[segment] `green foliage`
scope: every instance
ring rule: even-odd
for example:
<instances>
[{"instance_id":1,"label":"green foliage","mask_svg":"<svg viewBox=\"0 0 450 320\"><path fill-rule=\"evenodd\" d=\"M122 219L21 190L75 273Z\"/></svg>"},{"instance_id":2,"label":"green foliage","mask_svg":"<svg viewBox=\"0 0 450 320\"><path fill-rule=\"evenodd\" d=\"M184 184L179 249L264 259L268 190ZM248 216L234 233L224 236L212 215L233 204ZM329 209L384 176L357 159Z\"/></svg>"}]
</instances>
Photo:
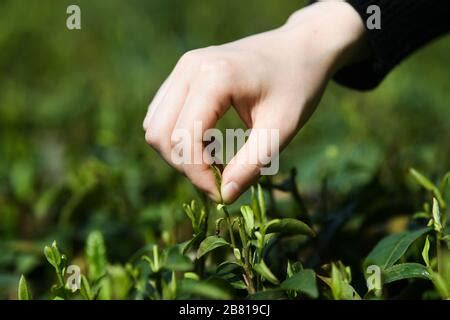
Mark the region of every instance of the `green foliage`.
<instances>
[{"instance_id":1,"label":"green foliage","mask_svg":"<svg viewBox=\"0 0 450 320\"><path fill-rule=\"evenodd\" d=\"M107 262L106 253L106 249L103 237L100 231L94 231L89 234L86 243L86 255L87 261L89 268L89 278L91 281L96 280L100 278L105 275L106 271Z\"/></svg>"},{"instance_id":2,"label":"green foliage","mask_svg":"<svg viewBox=\"0 0 450 320\"><path fill-rule=\"evenodd\" d=\"M85 253L87 276L80 274L79 288L70 291L67 269L70 264L65 254L61 254L56 242L44 248L44 255L57 274L57 282L52 289L53 299L125 299L129 298L150 299L229 299L238 297L252 299L305 299L330 298L338 300L361 300L361 296L352 284L352 269L340 261L325 265L317 270L303 268L302 263L286 260L287 267L284 273L272 268L277 265L268 253L273 240L288 237L312 238L320 235L302 221L292 218L268 219L263 189L258 185L258 192L252 192L251 205L243 205L234 213L230 213L227 206L221 203L217 207L217 217L214 226L214 234L210 234L206 222L208 218L206 207L198 208L194 201L183 207L192 224L193 235L191 239L179 244L162 246L154 244L141 249L127 264L112 264L108 261L103 233L97 230L91 231L86 238ZM425 206L430 226L389 235L378 242L364 261L364 268L377 267L381 272L372 276L379 276L380 288L369 288L364 298L382 298L391 283L401 281L430 281L439 295L445 300L449 297L449 257L447 249L446 220L441 213L442 207L436 199L434 189L425 184L433 196L432 206ZM425 265L405 260L415 256L409 251L423 234L427 234L421 255ZM22 276L19 283L19 299L27 299L31 297L25 278ZM432 241L436 243L436 253L432 255L431 248ZM215 250L229 246L232 250ZM229 229L222 237L223 228ZM318 285L317 278L326 286Z\"/></svg>"},{"instance_id":3,"label":"green foliage","mask_svg":"<svg viewBox=\"0 0 450 320\"><path fill-rule=\"evenodd\" d=\"M416 263L402 263L391 266L384 271L384 283L387 284L391 282L398 281L403 279L418 278L429 280L431 280L430 274L426 267L420 264Z\"/></svg>"},{"instance_id":4,"label":"green foliage","mask_svg":"<svg viewBox=\"0 0 450 320\"><path fill-rule=\"evenodd\" d=\"M281 283L281 289L288 290L297 292L302 293L313 299L317 298L319 296L319 292L317 286L316 280L316 276L314 270L309 269L305 269L297 272Z\"/></svg>"},{"instance_id":5,"label":"green foliage","mask_svg":"<svg viewBox=\"0 0 450 320\"><path fill-rule=\"evenodd\" d=\"M301 221L294 219L286 218L284 219L278 219L270 221L266 229L266 234L273 233L279 233L283 235L306 235L311 237L315 237L315 232L307 225Z\"/></svg>"},{"instance_id":6,"label":"green foliage","mask_svg":"<svg viewBox=\"0 0 450 320\"><path fill-rule=\"evenodd\" d=\"M269 268L267 266L264 261L265 260L261 260L260 262L253 265L254 270L262 276L262 278L263 278L271 283L276 285L279 284L279 281Z\"/></svg>"},{"instance_id":7,"label":"green foliage","mask_svg":"<svg viewBox=\"0 0 450 320\"><path fill-rule=\"evenodd\" d=\"M28 287L26 280L26 278L22 275L20 278L18 288L18 300L30 300L31 298L31 293Z\"/></svg>"},{"instance_id":8,"label":"green foliage","mask_svg":"<svg viewBox=\"0 0 450 320\"><path fill-rule=\"evenodd\" d=\"M428 228L424 228L419 230L403 232L399 234L390 235L382 240L377 245L369 254L365 261L365 266L371 265L375 265L379 266L383 269L386 269L392 266L404 255L406 251L413 242L417 239L424 234L430 230Z\"/></svg>"},{"instance_id":9,"label":"green foliage","mask_svg":"<svg viewBox=\"0 0 450 320\"><path fill-rule=\"evenodd\" d=\"M229 246L228 242L222 238L218 236L210 236L203 240L199 247L198 254L197 252L197 257L200 258L211 251L217 248L225 246Z\"/></svg>"},{"instance_id":10,"label":"green foliage","mask_svg":"<svg viewBox=\"0 0 450 320\"><path fill-rule=\"evenodd\" d=\"M68 32L64 25L65 7L50 0L2 0L0 4L0 70L0 131L0 299L17 297L17 279L24 273L36 299L82 298L81 294L61 289L60 276L67 282L66 265L77 264L91 287L89 298L173 298L182 285L183 275L206 282L225 261L234 263L232 270L220 275L232 284L237 298L304 298L303 294L290 294L262 278L251 266L262 258L282 284L286 276L286 263L291 258L313 267L318 276L328 277L331 270L319 266L340 259L350 266L355 279L364 279L363 262L368 249L386 235L399 231L416 230L432 217L431 197L442 202L435 192L421 190L404 176L412 164L428 174L428 180L437 186L445 202L449 201L448 175L441 175L450 168L450 127L445 120L450 118L448 72L450 41L438 41L409 59L391 74L377 90L365 95L330 84L322 101L323 106L282 154L280 175L265 179L235 205L225 207L229 213L229 220L222 209L215 213L200 199L196 199L194 224L187 220L181 205L197 196L188 182L145 145L141 124L149 101L180 56L187 50L221 43L280 26L303 3L289 0L253 0L205 1L79 0L83 13L83 32ZM432 222L429 234L429 267L439 274L434 281L444 298L446 284L450 283L443 258L437 259L437 250L448 244L448 231L444 229L438 237ZM317 234L316 238L263 232L269 221L284 218L302 220ZM195 255L202 240L217 233L231 244L229 221L233 226L236 248L212 251L198 260ZM87 258L87 239L93 230L101 231L106 247L106 264L99 268ZM241 225L247 245L242 246L238 220L241 205L250 205L256 223L250 233L244 220ZM51 265L41 251L54 238L71 260L58 264L50 251ZM396 298L410 282L427 280L410 279L383 287L385 297ZM421 238L410 246L401 262L420 262ZM177 281L173 281L171 268L187 270L187 260L176 255L168 258L166 252L178 244L191 265L191 271L176 271ZM398 217L419 210L423 217L398 226ZM157 243L158 272L153 272L142 256L147 256L154 262L153 247ZM232 113L219 126L225 129L241 125ZM244 273L255 285L256 294L248 294ZM449 211L440 204L441 223L444 227ZM331 298L330 292L319 286L319 298ZM289 169L297 167L297 180L290 179ZM356 283L355 287L362 296L365 287ZM50 283L54 283L54 290L43 290ZM123 13L119 22L114 18L118 12ZM211 230L220 217L219 229ZM310 220L304 218L305 207ZM87 281L80 284L87 290ZM424 201L429 209L421 208Z\"/></svg>"},{"instance_id":11,"label":"green foliage","mask_svg":"<svg viewBox=\"0 0 450 320\"><path fill-rule=\"evenodd\" d=\"M183 52L193 48L233 40L246 35L279 26L300 4L292 1L251 0L242 7L242 1L211 2L199 1L79 1L85 15L82 34L69 33L62 26L65 11L50 1L5 0L0 3L1 70L7 76L0 78L0 152L3 160L0 164L0 298L16 297L17 280L22 273L36 289L55 281L54 290L33 292L37 298L79 298L63 288L60 279L67 280L65 269L69 263L79 264L84 274L81 283L83 298L175 298L184 286L181 273L205 283L224 261L234 263L232 271L220 275L236 287L233 297L286 298L288 292L263 279L253 266L263 260L280 282L284 283L286 260L296 258L314 265L317 275L328 278L331 271L317 266L341 259L351 266L352 274L365 275L362 265L368 248L390 232L397 216L418 209L422 215L400 230L417 230L431 220L425 263L436 291L443 298L448 297L448 269L444 251L449 242L446 224L449 197L448 174L438 181L437 174L448 171L450 160L448 151L450 128L445 120L450 118L448 75L448 62L449 41L438 42L414 56L393 73L377 91L364 96L331 84L323 100L325 107L317 113L282 156L281 175L254 188L250 202L245 196L237 208L228 205L229 220L222 209L211 213L202 202L197 201L189 225L179 205L194 197L193 189L145 146L140 125L150 98ZM285 178L293 165L298 168L299 186L313 221L302 220L317 234L317 243L282 228L263 230L272 220L301 219L299 202L285 196L293 190L291 180ZM216 230L230 245L233 234L236 246L231 250L214 250L197 259L198 247L207 236L215 236ZM422 263L420 236L389 269L407 263ZM412 163L434 178L416 174L427 193L416 192L416 185L405 183L403 174ZM87 240L92 230L101 230L105 250L93 249L88 259ZM70 263L50 245L42 255L42 246L58 238L58 243L72 259ZM399 292L388 284L383 284L384 297L395 297ZM330 298L330 292L319 287L319 298ZM225 120L227 127L236 126L237 120L232 117ZM249 204L252 212L241 213L240 204ZM124 12L121 23L111 18L118 12ZM185 291L186 297L196 297L202 293ZM212 231L210 226L220 218L219 227ZM256 293L247 294L252 282ZM154 267L140 258L148 256ZM428 281L412 278L402 282ZM174 248L180 242L181 255ZM231 13L218 16L209 12ZM289 298L304 298L301 293ZM435 197L439 207L430 202ZM24 60L23 52L31 53ZM426 201L428 209L420 207ZM172 269L177 271L175 282ZM420 81L426 73L427 81Z\"/></svg>"}]
</instances>

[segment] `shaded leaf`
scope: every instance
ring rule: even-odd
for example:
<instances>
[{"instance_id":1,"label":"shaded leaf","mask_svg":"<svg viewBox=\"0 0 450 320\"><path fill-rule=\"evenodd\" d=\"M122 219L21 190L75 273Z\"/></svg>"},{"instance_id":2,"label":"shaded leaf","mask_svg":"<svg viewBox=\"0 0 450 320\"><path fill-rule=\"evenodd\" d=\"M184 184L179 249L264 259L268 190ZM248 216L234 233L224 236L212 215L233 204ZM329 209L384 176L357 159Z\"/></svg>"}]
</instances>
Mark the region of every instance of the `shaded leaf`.
<instances>
[{"instance_id":1,"label":"shaded leaf","mask_svg":"<svg viewBox=\"0 0 450 320\"><path fill-rule=\"evenodd\" d=\"M285 299L287 298L284 290L280 289L268 289L270 290L261 291L254 294L250 296L249 297L250 300L280 300Z\"/></svg>"},{"instance_id":2,"label":"shaded leaf","mask_svg":"<svg viewBox=\"0 0 450 320\"><path fill-rule=\"evenodd\" d=\"M232 286L225 281L221 280L213 279L205 281L198 281L190 279L183 279L181 282L180 289L181 293L191 296L217 300L227 300L232 299L233 295L231 293L233 289Z\"/></svg>"},{"instance_id":3,"label":"shaded leaf","mask_svg":"<svg viewBox=\"0 0 450 320\"><path fill-rule=\"evenodd\" d=\"M279 233L283 235L307 235L311 237L315 237L315 232L307 225L301 221L296 219L289 218L280 219L272 220L266 229L266 233Z\"/></svg>"},{"instance_id":4,"label":"shaded leaf","mask_svg":"<svg viewBox=\"0 0 450 320\"><path fill-rule=\"evenodd\" d=\"M432 281L436 289L440 295L442 299L448 299L450 298L450 294L449 289L445 281L442 276L438 273L436 272L432 272L431 277L432 277Z\"/></svg>"},{"instance_id":5,"label":"shaded leaf","mask_svg":"<svg viewBox=\"0 0 450 320\"><path fill-rule=\"evenodd\" d=\"M296 273L292 276L281 283L281 288L287 290L291 290L303 293L312 298L317 298L319 293L318 292L315 273L312 269L304 269Z\"/></svg>"},{"instance_id":6,"label":"shaded leaf","mask_svg":"<svg viewBox=\"0 0 450 320\"><path fill-rule=\"evenodd\" d=\"M209 236L200 243L199 249L197 253L197 257L200 258L209 252L217 248L224 246L229 246L229 243L224 239L220 237L216 236Z\"/></svg>"},{"instance_id":7,"label":"shaded leaf","mask_svg":"<svg viewBox=\"0 0 450 320\"><path fill-rule=\"evenodd\" d=\"M189 251L189 249L194 247L195 248L205 237L205 233L203 232L199 232L201 233L195 234L193 238L181 244L180 245L183 254L184 254Z\"/></svg>"},{"instance_id":8,"label":"shaded leaf","mask_svg":"<svg viewBox=\"0 0 450 320\"><path fill-rule=\"evenodd\" d=\"M279 280L276 277L271 271L262 259L261 262L256 264L253 266L254 270L260 274L264 279L272 283L273 284L279 284Z\"/></svg>"},{"instance_id":9,"label":"shaded leaf","mask_svg":"<svg viewBox=\"0 0 450 320\"><path fill-rule=\"evenodd\" d=\"M193 269L193 264L191 260L187 257L182 254L179 247L175 246L176 247L173 247L168 250L166 259L164 265L165 268L174 271L189 271Z\"/></svg>"},{"instance_id":10,"label":"shaded leaf","mask_svg":"<svg viewBox=\"0 0 450 320\"><path fill-rule=\"evenodd\" d=\"M411 174L419 184L427 190L433 193L434 195L437 199L439 203L442 207L445 207L445 201L444 201L441 193L437 186L422 174L416 170L412 168L411 167L410 172Z\"/></svg>"},{"instance_id":11,"label":"shaded leaf","mask_svg":"<svg viewBox=\"0 0 450 320\"><path fill-rule=\"evenodd\" d=\"M103 276L106 272L107 259L106 256L106 249L104 241L103 236L100 231L92 231L88 236L86 243L86 254L88 266L89 276L89 280L94 280Z\"/></svg>"},{"instance_id":12,"label":"shaded leaf","mask_svg":"<svg viewBox=\"0 0 450 320\"><path fill-rule=\"evenodd\" d=\"M84 299L89 300L93 300L93 295L90 284L89 283L87 279L83 274L81 277L81 281L80 292Z\"/></svg>"},{"instance_id":13,"label":"shaded leaf","mask_svg":"<svg viewBox=\"0 0 450 320\"><path fill-rule=\"evenodd\" d=\"M422 235L430 230L429 228L425 228L414 231L408 231L397 234L391 235L381 240L368 255L365 261L366 268L370 265L376 265L382 268L382 269L386 269L390 267L402 257L410 245L417 239Z\"/></svg>"},{"instance_id":14,"label":"shaded leaf","mask_svg":"<svg viewBox=\"0 0 450 320\"><path fill-rule=\"evenodd\" d=\"M419 172L413 168L411 168L410 171L410 173L419 184L426 189L430 191L433 191L436 187L429 179Z\"/></svg>"},{"instance_id":15,"label":"shaded leaf","mask_svg":"<svg viewBox=\"0 0 450 320\"><path fill-rule=\"evenodd\" d=\"M431 280L431 276L429 272L425 266L417 263L404 263L402 264L398 264L388 268L384 272L384 283L389 283L405 279L413 278L417 278Z\"/></svg>"}]
</instances>

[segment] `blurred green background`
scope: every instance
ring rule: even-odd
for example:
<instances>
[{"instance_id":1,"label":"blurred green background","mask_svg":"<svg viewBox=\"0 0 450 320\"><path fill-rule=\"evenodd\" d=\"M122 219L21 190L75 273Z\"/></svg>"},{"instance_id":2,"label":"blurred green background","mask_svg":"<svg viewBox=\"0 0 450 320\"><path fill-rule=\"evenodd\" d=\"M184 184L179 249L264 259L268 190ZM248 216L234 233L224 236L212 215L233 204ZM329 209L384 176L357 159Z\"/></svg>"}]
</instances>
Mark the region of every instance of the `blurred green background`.
<instances>
[{"instance_id":1,"label":"blurred green background","mask_svg":"<svg viewBox=\"0 0 450 320\"><path fill-rule=\"evenodd\" d=\"M124 261L146 243L162 238L184 240L190 235L179 226L188 225L180 206L198 195L191 185L167 165L145 143L141 124L151 98L183 52L195 48L218 44L277 27L283 23L291 13L304 5L303 1L281 0L212 0L128 0L62 1L50 0L1 0L0 8L0 298L14 298L20 273L27 274L37 294L51 283L42 253L43 245L57 239L63 249L74 257L81 257L85 237L91 230L98 229L104 232L110 261ZM411 165L434 178L450 169L450 43L448 35L421 50L395 70L378 89L368 93L360 93L331 83L315 115L281 157L281 173L275 180L282 180L294 166L298 172L298 184L312 210L322 210L317 195L326 183L332 199L330 206L335 207L351 198L354 190L359 190L375 179L379 188L386 191L364 200L377 207L384 201L396 201L395 194L407 194L412 187L405 176ZM66 7L76 3L82 8L82 31L69 31L66 27ZM226 121L237 124L235 115L230 115ZM279 201L290 202L281 195Z\"/></svg>"}]
</instances>

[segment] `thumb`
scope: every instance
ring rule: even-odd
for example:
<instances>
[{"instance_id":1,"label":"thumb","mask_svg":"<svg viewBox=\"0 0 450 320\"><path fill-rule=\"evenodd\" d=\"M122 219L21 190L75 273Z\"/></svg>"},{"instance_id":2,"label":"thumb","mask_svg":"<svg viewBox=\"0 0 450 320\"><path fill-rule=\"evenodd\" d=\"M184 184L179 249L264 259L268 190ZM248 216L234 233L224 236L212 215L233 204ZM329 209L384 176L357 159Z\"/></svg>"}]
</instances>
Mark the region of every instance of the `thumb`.
<instances>
[{"instance_id":1,"label":"thumb","mask_svg":"<svg viewBox=\"0 0 450 320\"><path fill-rule=\"evenodd\" d=\"M275 174L278 169L278 160L274 168L271 163L272 160L277 161L280 148L279 137L279 129L269 129L263 126L255 126L251 131L247 141L225 168L222 177L222 181L221 192L224 203L232 203L248 188L257 181L261 174ZM270 165L270 170L266 170L268 165Z\"/></svg>"}]
</instances>

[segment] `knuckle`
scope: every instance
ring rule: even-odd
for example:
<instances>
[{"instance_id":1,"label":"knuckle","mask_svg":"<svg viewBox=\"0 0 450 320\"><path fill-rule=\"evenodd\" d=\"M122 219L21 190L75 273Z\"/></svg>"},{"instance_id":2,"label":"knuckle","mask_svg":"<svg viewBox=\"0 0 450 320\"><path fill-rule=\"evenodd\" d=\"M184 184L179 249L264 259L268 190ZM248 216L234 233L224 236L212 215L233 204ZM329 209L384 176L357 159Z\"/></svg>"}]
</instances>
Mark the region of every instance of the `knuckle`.
<instances>
[{"instance_id":1,"label":"knuckle","mask_svg":"<svg viewBox=\"0 0 450 320\"><path fill-rule=\"evenodd\" d=\"M147 130L145 135L145 139L147 143L156 149L159 149L161 145L161 139L159 135L157 134L155 130Z\"/></svg>"},{"instance_id":2,"label":"knuckle","mask_svg":"<svg viewBox=\"0 0 450 320\"><path fill-rule=\"evenodd\" d=\"M224 58L216 58L212 59L206 59L202 61L200 67L199 72L204 75L208 76L214 80L222 81L230 79L233 73L233 68L234 70L232 63L228 59Z\"/></svg>"},{"instance_id":3,"label":"knuckle","mask_svg":"<svg viewBox=\"0 0 450 320\"><path fill-rule=\"evenodd\" d=\"M201 54L199 49L194 49L196 50L191 50L184 53L181 57L179 61L182 64L190 64L194 62L197 62L200 58L200 56Z\"/></svg>"}]
</instances>

